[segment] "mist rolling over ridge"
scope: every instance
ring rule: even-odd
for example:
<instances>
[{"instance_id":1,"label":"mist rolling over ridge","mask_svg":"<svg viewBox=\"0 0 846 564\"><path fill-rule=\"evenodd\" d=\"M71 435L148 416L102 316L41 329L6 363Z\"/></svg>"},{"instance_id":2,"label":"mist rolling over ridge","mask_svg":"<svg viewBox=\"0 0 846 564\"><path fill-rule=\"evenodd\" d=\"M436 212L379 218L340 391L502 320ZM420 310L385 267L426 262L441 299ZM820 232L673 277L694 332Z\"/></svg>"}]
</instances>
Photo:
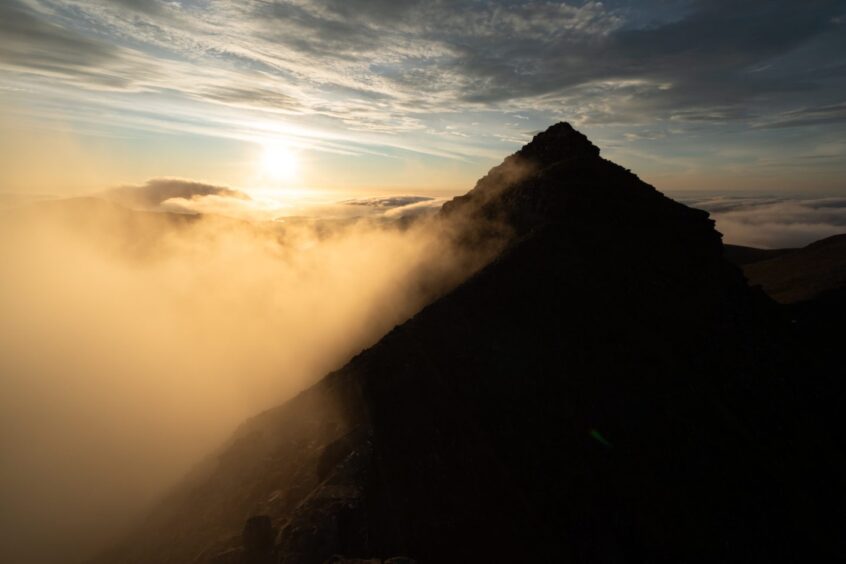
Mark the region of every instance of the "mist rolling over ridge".
<instances>
[{"instance_id":1,"label":"mist rolling over ridge","mask_svg":"<svg viewBox=\"0 0 846 564\"><path fill-rule=\"evenodd\" d=\"M676 560L695 553L707 561L743 561L762 553L775 560L837 553L844 549L835 516L842 508L838 492L846 491L839 464L842 381L830 376L839 359L837 314L843 311L846 265L840 235L793 251L724 246L710 214L669 199L632 172L600 156L600 149L566 122L548 128L481 178L472 190L445 203L433 221L452 228L460 247L477 251L494 241L494 259L356 356L286 402L246 420L223 446L166 496L124 540L102 553L94 562L201 562L213 564L340 562L496 562L531 561L616 562L624 555L647 555L632 561ZM789 275L803 264L817 264L800 280ZM780 305L746 277L774 293Z\"/></svg>"},{"instance_id":2,"label":"mist rolling over ridge","mask_svg":"<svg viewBox=\"0 0 846 564\"><path fill-rule=\"evenodd\" d=\"M846 378L842 361L846 327L846 7L842 0L449 0L0 0L0 564L493 564L820 563L846 561Z\"/></svg>"},{"instance_id":3,"label":"mist rolling over ridge","mask_svg":"<svg viewBox=\"0 0 846 564\"><path fill-rule=\"evenodd\" d=\"M27 547L26 552L3 555L8 560L23 559L45 536L54 540L43 548L43 558L51 560L97 548L218 444L246 417L280 402L366 346L484 263L484 256L460 251L447 231L427 220L406 226L364 218L350 222L284 223L135 211L98 199L55 201L2 213L0 252L4 279L0 292L3 315L0 325L0 394L4 463L2 481L4 547ZM169 193L145 204L172 201Z\"/></svg>"}]
</instances>

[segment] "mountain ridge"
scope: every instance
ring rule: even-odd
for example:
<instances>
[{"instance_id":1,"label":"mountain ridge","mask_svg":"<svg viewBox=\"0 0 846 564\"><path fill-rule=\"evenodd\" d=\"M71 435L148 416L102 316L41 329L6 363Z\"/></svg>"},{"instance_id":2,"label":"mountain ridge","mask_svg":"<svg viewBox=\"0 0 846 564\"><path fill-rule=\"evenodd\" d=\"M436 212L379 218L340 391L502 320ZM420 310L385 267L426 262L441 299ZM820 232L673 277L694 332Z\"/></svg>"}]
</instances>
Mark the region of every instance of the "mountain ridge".
<instances>
[{"instance_id":1,"label":"mountain ridge","mask_svg":"<svg viewBox=\"0 0 846 564\"><path fill-rule=\"evenodd\" d=\"M844 491L841 456L825 427L814 418L811 394L795 390L815 387L815 376L797 380L805 359L792 351L790 327L770 298L747 284L740 270L725 260L719 234L706 213L672 201L628 171L600 157L598 149L567 124L558 123L481 179L473 190L443 206L442 220L457 225L457 237L469 245L500 236L508 242L501 254L471 278L289 402L250 421L197 481L176 492L129 542L104 557L101 562L321 562L338 553L350 558L410 557L422 562L512 561L617 562L795 560L843 551L835 520L824 517L845 512L835 499ZM254 542L242 525L248 518L262 515L263 542Z\"/></svg>"}]
</instances>

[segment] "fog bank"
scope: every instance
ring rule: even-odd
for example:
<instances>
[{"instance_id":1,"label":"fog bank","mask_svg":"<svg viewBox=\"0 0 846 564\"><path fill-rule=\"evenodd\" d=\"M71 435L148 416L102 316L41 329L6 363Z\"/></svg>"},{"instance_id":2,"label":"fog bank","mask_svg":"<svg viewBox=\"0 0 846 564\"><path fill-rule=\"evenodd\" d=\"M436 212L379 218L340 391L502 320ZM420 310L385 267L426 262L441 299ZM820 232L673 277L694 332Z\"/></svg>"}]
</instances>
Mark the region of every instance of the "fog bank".
<instances>
[{"instance_id":1,"label":"fog bank","mask_svg":"<svg viewBox=\"0 0 846 564\"><path fill-rule=\"evenodd\" d=\"M430 217L412 223L370 219L325 222L251 222L235 219L131 211L103 200L83 199L9 210L0 214L0 374L0 560L7 562L71 562L98 549L123 531L152 500L227 437L242 420L289 397L343 362L480 266L487 257L462 254L443 225Z\"/></svg>"}]
</instances>

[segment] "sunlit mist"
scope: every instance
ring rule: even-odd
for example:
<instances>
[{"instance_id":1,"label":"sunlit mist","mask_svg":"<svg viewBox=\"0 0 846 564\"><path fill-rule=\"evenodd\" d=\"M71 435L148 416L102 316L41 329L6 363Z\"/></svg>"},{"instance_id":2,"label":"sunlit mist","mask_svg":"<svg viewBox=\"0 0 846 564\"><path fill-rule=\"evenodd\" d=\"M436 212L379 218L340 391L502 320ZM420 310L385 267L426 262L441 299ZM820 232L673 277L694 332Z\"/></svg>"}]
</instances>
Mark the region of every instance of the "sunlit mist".
<instances>
[{"instance_id":1,"label":"sunlit mist","mask_svg":"<svg viewBox=\"0 0 846 564\"><path fill-rule=\"evenodd\" d=\"M162 209L181 213L134 211L100 199L64 200L6 210L0 218L0 267L4 273L0 296L0 445L16 463L0 467L0 495L3 500L0 540L9 562L24 554L36 561L62 561L59 555L88 555L125 529L144 507L214 448L247 417L284 400L371 343L479 265L481 255L462 256L447 233L424 220L407 229L378 220L379 216L347 214L345 221L272 220L272 214L301 209L279 197L252 198L227 189L174 180L161 180L107 194L112 201L149 206L162 199ZM378 200L335 205L316 212L330 218L344 208L360 213L382 209ZM410 198L408 208L419 209L420 198ZM39 538L48 533L52 542L42 546Z\"/></svg>"}]
</instances>

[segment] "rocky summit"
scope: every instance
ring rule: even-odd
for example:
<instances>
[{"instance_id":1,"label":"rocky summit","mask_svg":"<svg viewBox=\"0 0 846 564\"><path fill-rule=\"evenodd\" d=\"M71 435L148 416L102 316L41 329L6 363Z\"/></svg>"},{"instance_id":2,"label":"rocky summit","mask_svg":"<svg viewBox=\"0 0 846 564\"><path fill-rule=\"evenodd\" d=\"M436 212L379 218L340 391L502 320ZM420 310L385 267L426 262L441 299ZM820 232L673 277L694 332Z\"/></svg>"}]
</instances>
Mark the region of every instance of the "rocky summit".
<instances>
[{"instance_id":1,"label":"rocky summit","mask_svg":"<svg viewBox=\"0 0 846 564\"><path fill-rule=\"evenodd\" d=\"M823 562L845 557L846 483L842 439L830 409L820 416L819 397L831 403L831 375L795 337L789 317L725 258L720 236L706 213L672 201L627 170L602 158L596 146L565 122L549 128L482 178L473 190L443 206L439 220L467 246L495 237L506 240L502 252L482 270L296 398L245 423L227 445L169 496L133 536L101 558L103 563L538 562L612 563L699 562Z\"/></svg>"}]
</instances>

